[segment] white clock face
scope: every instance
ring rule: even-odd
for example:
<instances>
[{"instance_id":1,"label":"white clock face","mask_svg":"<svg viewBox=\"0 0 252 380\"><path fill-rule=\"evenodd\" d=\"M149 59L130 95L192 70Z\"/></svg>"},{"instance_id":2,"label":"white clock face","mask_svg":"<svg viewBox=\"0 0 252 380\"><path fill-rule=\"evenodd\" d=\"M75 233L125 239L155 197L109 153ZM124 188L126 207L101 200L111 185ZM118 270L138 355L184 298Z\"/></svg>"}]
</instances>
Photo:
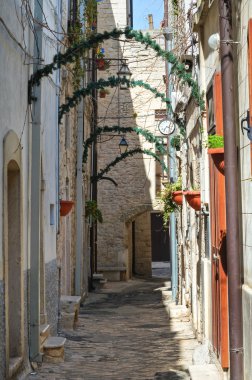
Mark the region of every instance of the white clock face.
<instances>
[{"instance_id":1,"label":"white clock face","mask_svg":"<svg viewBox=\"0 0 252 380\"><path fill-rule=\"evenodd\" d=\"M165 135L169 135L173 133L175 129L175 125L173 121L169 119L165 119L160 122L158 126L160 132Z\"/></svg>"}]
</instances>

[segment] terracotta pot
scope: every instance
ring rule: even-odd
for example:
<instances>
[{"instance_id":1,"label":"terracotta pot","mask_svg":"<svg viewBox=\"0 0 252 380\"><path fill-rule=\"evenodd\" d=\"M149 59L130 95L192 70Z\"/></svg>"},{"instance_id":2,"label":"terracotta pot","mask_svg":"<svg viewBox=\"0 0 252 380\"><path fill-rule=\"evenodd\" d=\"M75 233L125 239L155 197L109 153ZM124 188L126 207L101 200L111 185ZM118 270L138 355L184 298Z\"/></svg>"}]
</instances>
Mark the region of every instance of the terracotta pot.
<instances>
[{"instance_id":1,"label":"terracotta pot","mask_svg":"<svg viewBox=\"0 0 252 380\"><path fill-rule=\"evenodd\" d=\"M225 165L224 162L224 148L212 148L208 149L208 154L211 155L212 158L215 165L219 171L223 174L224 174Z\"/></svg>"},{"instance_id":2,"label":"terracotta pot","mask_svg":"<svg viewBox=\"0 0 252 380\"><path fill-rule=\"evenodd\" d=\"M172 201L176 203L178 205L182 205L183 203L183 193L181 189L180 191L176 191L172 193Z\"/></svg>"},{"instance_id":3,"label":"terracotta pot","mask_svg":"<svg viewBox=\"0 0 252 380\"><path fill-rule=\"evenodd\" d=\"M74 204L74 202L69 200L60 200L60 214L61 216L65 216L70 213L71 210Z\"/></svg>"},{"instance_id":4,"label":"terracotta pot","mask_svg":"<svg viewBox=\"0 0 252 380\"><path fill-rule=\"evenodd\" d=\"M102 58L100 58L96 60L96 64L98 69L101 70L105 70L105 60Z\"/></svg>"},{"instance_id":5,"label":"terracotta pot","mask_svg":"<svg viewBox=\"0 0 252 380\"><path fill-rule=\"evenodd\" d=\"M101 98L105 98L106 96L106 92L104 91L100 91L99 94L100 99Z\"/></svg>"},{"instance_id":6,"label":"terracotta pot","mask_svg":"<svg viewBox=\"0 0 252 380\"><path fill-rule=\"evenodd\" d=\"M197 211L200 211L201 209L201 202L200 191L186 191L182 193L185 195L186 200L191 207Z\"/></svg>"}]
</instances>

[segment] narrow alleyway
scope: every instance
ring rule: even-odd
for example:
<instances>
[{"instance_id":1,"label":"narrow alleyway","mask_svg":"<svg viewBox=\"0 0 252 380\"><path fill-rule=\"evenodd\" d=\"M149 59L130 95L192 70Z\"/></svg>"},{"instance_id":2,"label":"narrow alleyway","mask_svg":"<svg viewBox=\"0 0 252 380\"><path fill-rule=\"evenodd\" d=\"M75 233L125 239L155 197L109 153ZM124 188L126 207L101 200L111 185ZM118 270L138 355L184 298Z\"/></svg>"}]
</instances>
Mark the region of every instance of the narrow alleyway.
<instances>
[{"instance_id":1,"label":"narrow alleyway","mask_svg":"<svg viewBox=\"0 0 252 380\"><path fill-rule=\"evenodd\" d=\"M32 380L46 379L51 380L67 379L82 380L146 380L150 379L161 380L179 380L190 379L186 368L191 364L193 351L197 344L192 332L189 319L179 320L169 320L165 304L170 298L169 287L171 283L163 282L162 278L157 277L150 280L135 279L126 283L108 283L104 289L91 293L80 310L78 326L76 330L64 334L67 339L65 350L65 362L57 364L44 363L42 367L38 372L28 376L27 379ZM164 291L163 298L166 302L162 302L162 290Z\"/></svg>"}]
</instances>

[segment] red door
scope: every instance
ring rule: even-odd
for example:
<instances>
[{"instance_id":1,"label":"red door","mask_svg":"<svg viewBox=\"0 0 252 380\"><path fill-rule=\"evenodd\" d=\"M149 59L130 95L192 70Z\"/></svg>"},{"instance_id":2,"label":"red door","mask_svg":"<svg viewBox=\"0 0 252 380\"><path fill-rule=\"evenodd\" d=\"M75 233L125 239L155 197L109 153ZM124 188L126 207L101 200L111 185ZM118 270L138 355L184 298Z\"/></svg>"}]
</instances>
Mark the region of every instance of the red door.
<instances>
[{"instance_id":1,"label":"red door","mask_svg":"<svg viewBox=\"0 0 252 380\"><path fill-rule=\"evenodd\" d=\"M215 352L223 368L228 368L228 299L227 276L226 253L226 226L225 203L225 176L217 169L210 155L209 160L210 182L210 206L211 228L211 248L212 270L212 333L213 331L212 341ZM219 72L214 76L213 87L213 108L215 124L215 132L219 135L223 135L222 118L222 107L221 84L221 78Z\"/></svg>"}]
</instances>

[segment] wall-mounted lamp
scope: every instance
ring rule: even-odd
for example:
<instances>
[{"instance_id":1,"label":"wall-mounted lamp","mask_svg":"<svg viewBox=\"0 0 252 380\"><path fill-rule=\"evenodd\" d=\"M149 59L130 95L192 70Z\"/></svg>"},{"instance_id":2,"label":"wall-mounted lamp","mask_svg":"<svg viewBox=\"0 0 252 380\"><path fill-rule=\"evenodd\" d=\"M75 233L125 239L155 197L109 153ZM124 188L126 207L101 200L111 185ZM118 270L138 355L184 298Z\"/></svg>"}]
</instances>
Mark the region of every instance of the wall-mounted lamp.
<instances>
[{"instance_id":1,"label":"wall-mounted lamp","mask_svg":"<svg viewBox=\"0 0 252 380\"><path fill-rule=\"evenodd\" d=\"M128 144L124 136L123 136L119 144L120 153L122 154L127 152L128 146Z\"/></svg>"},{"instance_id":2,"label":"wall-mounted lamp","mask_svg":"<svg viewBox=\"0 0 252 380\"><path fill-rule=\"evenodd\" d=\"M120 69L117 74L120 79L126 79L130 80L132 74L127 64L126 65L126 61L123 61ZM122 89L126 89L128 88L127 84L121 84L120 87Z\"/></svg>"},{"instance_id":3,"label":"wall-mounted lamp","mask_svg":"<svg viewBox=\"0 0 252 380\"><path fill-rule=\"evenodd\" d=\"M219 33L214 33L209 37L208 42L209 47L213 50L217 50L220 46L221 43L228 44L237 44L241 43L236 41L230 40L220 40L220 36Z\"/></svg>"},{"instance_id":4,"label":"wall-mounted lamp","mask_svg":"<svg viewBox=\"0 0 252 380\"><path fill-rule=\"evenodd\" d=\"M247 131L247 136L251 142L252 140L252 126L250 124L250 113L248 109L247 114L247 116L241 120L241 129L243 134L244 134L244 130ZM245 127L242 125L246 122L247 123L247 127Z\"/></svg>"}]
</instances>

